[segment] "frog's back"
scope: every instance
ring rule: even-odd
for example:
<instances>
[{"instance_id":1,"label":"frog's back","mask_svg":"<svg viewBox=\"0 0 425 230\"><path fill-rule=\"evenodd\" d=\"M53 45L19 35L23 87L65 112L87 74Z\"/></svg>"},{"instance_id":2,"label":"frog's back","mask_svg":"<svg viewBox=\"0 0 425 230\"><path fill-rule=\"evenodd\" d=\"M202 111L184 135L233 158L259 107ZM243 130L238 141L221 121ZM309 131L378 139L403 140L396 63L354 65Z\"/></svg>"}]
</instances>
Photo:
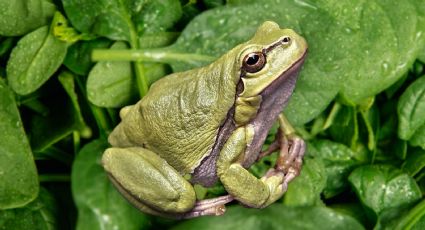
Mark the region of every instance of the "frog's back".
<instances>
[{"instance_id":1,"label":"frog's back","mask_svg":"<svg viewBox=\"0 0 425 230\"><path fill-rule=\"evenodd\" d=\"M180 172L185 173L191 173L195 167L199 165L202 159L209 155L215 143L220 126L224 123L228 112L234 103L238 79L232 75L234 65L225 61L219 61L203 68L192 70L167 76L153 84L149 92L145 97L129 110L120 124L110 136L109 142L113 145L120 145L120 147L135 146L142 146L153 151L159 155Z\"/></svg>"}]
</instances>

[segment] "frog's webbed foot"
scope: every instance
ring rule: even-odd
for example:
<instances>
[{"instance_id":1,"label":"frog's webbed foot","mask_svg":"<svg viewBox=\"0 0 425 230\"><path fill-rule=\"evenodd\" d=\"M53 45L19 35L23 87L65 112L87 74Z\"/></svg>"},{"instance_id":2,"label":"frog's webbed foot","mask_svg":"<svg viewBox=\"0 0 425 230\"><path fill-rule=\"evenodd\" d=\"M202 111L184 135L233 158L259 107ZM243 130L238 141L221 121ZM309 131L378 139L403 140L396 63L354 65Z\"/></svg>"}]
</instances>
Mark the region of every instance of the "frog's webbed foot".
<instances>
[{"instance_id":1,"label":"frog's webbed foot","mask_svg":"<svg viewBox=\"0 0 425 230\"><path fill-rule=\"evenodd\" d=\"M177 217L181 219L186 219L198 217L203 216L217 216L222 215L226 212L225 205L226 204L234 200L234 198L230 195L225 195L219 197L197 201L195 204L194 208L188 212L183 214Z\"/></svg>"},{"instance_id":2,"label":"frog's webbed foot","mask_svg":"<svg viewBox=\"0 0 425 230\"><path fill-rule=\"evenodd\" d=\"M282 114L279 117L279 123L280 125L276 139L269 147L266 151L259 154L259 159L279 149L280 149L278 158L275 167L269 170L263 178L268 178L275 175L282 173L285 175L282 184L284 190L286 190L288 183L294 179L295 177L299 175L302 165L302 161L306 147L304 140L295 134L295 130L293 128Z\"/></svg>"}]
</instances>

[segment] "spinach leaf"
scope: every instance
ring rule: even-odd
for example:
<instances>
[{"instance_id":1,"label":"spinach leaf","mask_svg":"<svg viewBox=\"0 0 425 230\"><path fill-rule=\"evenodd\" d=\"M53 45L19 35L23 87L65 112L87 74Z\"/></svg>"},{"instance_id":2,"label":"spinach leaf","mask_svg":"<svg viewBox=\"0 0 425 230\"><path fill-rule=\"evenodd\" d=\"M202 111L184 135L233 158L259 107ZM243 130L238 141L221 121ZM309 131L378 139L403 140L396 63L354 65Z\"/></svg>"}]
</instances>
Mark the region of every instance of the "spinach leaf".
<instances>
[{"instance_id":1,"label":"spinach leaf","mask_svg":"<svg viewBox=\"0 0 425 230\"><path fill-rule=\"evenodd\" d=\"M423 196L416 182L408 175L392 166L386 165L369 165L367 166L362 166L355 169L349 176L349 181L354 188L354 190L361 201L365 206L373 210L376 214L380 214L386 211L404 206L418 201Z\"/></svg>"},{"instance_id":2,"label":"spinach leaf","mask_svg":"<svg viewBox=\"0 0 425 230\"><path fill-rule=\"evenodd\" d=\"M6 0L0 0L0 35L7 36L16 36L23 35L37 28L48 24L54 13L56 9L56 7L51 1L47 0L16 0L12 1Z\"/></svg>"},{"instance_id":3,"label":"spinach leaf","mask_svg":"<svg viewBox=\"0 0 425 230\"><path fill-rule=\"evenodd\" d=\"M94 64L91 59L91 53L93 49L102 48L106 48L111 45L111 41L104 38L88 41L81 41L74 44L69 47L68 51L63 64L73 72L79 75L87 75Z\"/></svg>"},{"instance_id":4,"label":"spinach leaf","mask_svg":"<svg viewBox=\"0 0 425 230\"><path fill-rule=\"evenodd\" d=\"M27 138L25 134L13 93L0 77L0 130L2 130L0 137L0 172L1 176L0 181L0 209L5 209L21 207L34 200L37 196L39 188L37 173L32 154Z\"/></svg>"},{"instance_id":5,"label":"spinach leaf","mask_svg":"<svg viewBox=\"0 0 425 230\"><path fill-rule=\"evenodd\" d=\"M341 143L324 140L317 139L308 143L307 154L316 158L321 159L324 165L325 172L327 180L326 181L326 185L323 192L325 198L329 198L334 196L338 194L347 189L348 185L348 176L351 172L355 168L363 162L360 155Z\"/></svg>"},{"instance_id":6,"label":"spinach leaf","mask_svg":"<svg viewBox=\"0 0 425 230\"><path fill-rule=\"evenodd\" d=\"M112 185L109 181L100 161L103 152L108 146L106 140L99 139L91 142L82 148L74 162L72 169L72 192L78 211L77 229L111 229L115 228L122 229L144 229L149 226L146 216L130 205Z\"/></svg>"},{"instance_id":7,"label":"spinach leaf","mask_svg":"<svg viewBox=\"0 0 425 230\"><path fill-rule=\"evenodd\" d=\"M284 197L284 204L288 206L310 206L319 205L323 204L321 200L320 195L326 185L327 177L325 169L325 165L321 159L313 158L304 158L303 167L300 174L294 181L289 184L288 189Z\"/></svg>"},{"instance_id":8,"label":"spinach leaf","mask_svg":"<svg viewBox=\"0 0 425 230\"><path fill-rule=\"evenodd\" d=\"M35 200L28 204L23 207L14 209L6 210L0 210L0 229L18 230L25 229L37 229L44 230L58 229L57 216L57 211L58 211L55 199L53 197L45 188L41 188L38 196Z\"/></svg>"},{"instance_id":9,"label":"spinach leaf","mask_svg":"<svg viewBox=\"0 0 425 230\"><path fill-rule=\"evenodd\" d=\"M88 76L87 85L87 90L88 100L95 105L102 107L121 107L128 104L135 97L134 78L130 62L119 62L107 61L105 62L98 62L91 70ZM112 45L111 49L126 49L127 45L122 42L118 42Z\"/></svg>"},{"instance_id":10,"label":"spinach leaf","mask_svg":"<svg viewBox=\"0 0 425 230\"><path fill-rule=\"evenodd\" d=\"M52 76L62 63L67 51L67 44L57 39L50 32L48 27L44 26L28 34L21 39L13 50L7 65L7 75L8 81L12 89L19 94L25 95L35 91Z\"/></svg>"},{"instance_id":11,"label":"spinach leaf","mask_svg":"<svg viewBox=\"0 0 425 230\"><path fill-rule=\"evenodd\" d=\"M425 149L425 83L425 76L422 76L409 86L400 98L397 109L399 121L398 132L399 137L405 140L411 140L412 144L419 146Z\"/></svg>"},{"instance_id":12,"label":"spinach leaf","mask_svg":"<svg viewBox=\"0 0 425 230\"><path fill-rule=\"evenodd\" d=\"M82 32L91 33L107 37L114 40L124 40L133 43L137 40L137 36L145 31L149 32L154 31L162 31L171 27L181 16L181 7L179 0L150 1L142 0L112 0L114 1L106 0L97 1L95 0L63 0L63 6L73 26Z\"/></svg>"},{"instance_id":13,"label":"spinach leaf","mask_svg":"<svg viewBox=\"0 0 425 230\"><path fill-rule=\"evenodd\" d=\"M317 230L324 229L328 230L333 229L364 229L364 227L353 218L349 216L338 213L326 207L287 207L280 204L274 204L267 208L261 210L255 209L249 209L238 206L234 206L229 209L223 217L206 217L190 220L177 225L171 229L175 230L182 229L188 230L193 229L217 230L246 229L244 230L265 229L276 230L284 228L291 229L312 229Z\"/></svg>"},{"instance_id":14,"label":"spinach leaf","mask_svg":"<svg viewBox=\"0 0 425 230\"><path fill-rule=\"evenodd\" d=\"M412 177L413 177L419 174L419 176L421 172L425 166L425 151L420 149L416 149L418 150L412 151L409 154L409 155L404 163L403 162L402 168Z\"/></svg>"}]
</instances>

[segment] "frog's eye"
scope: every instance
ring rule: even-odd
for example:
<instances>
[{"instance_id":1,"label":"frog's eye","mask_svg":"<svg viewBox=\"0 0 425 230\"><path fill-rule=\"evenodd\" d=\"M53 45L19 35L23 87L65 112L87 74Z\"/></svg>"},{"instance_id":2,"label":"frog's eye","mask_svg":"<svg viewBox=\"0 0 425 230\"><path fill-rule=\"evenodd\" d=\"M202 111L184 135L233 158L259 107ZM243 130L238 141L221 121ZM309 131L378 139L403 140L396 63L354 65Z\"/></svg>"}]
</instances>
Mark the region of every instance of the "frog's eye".
<instances>
[{"instance_id":1,"label":"frog's eye","mask_svg":"<svg viewBox=\"0 0 425 230\"><path fill-rule=\"evenodd\" d=\"M282 45L289 45L291 42L291 38L289 37L284 37L281 41Z\"/></svg>"},{"instance_id":2,"label":"frog's eye","mask_svg":"<svg viewBox=\"0 0 425 230\"><path fill-rule=\"evenodd\" d=\"M253 73L260 71L264 66L266 63L266 59L265 55L261 52L254 52L246 55L243 60L242 67L246 72Z\"/></svg>"}]
</instances>

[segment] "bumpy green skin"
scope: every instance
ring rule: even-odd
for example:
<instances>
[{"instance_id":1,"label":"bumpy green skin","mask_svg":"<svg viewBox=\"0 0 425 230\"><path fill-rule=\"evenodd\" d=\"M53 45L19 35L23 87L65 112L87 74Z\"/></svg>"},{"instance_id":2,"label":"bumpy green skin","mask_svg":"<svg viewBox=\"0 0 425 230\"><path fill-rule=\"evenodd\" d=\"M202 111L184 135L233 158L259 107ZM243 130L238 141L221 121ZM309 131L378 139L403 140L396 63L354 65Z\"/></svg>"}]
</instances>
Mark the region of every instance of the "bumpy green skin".
<instances>
[{"instance_id":1,"label":"bumpy green skin","mask_svg":"<svg viewBox=\"0 0 425 230\"><path fill-rule=\"evenodd\" d=\"M113 147L105 151L102 162L112 181L123 195L134 205L144 212L159 215L172 215L178 213L188 213L195 205L195 193L191 184L180 175L189 174L210 154L218 136L220 127L228 117L229 111L234 106L235 112L232 118L236 127L220 151L217 161L217 175L227 190L235 199L248 206L261 208L273 202L283 194L285 188L282 188L283 172L266 178L258 179L249 173L242 165L245 151L249 148L255 133L255 127L249 123L256 115L262 100L259 94L277 78L302 58L307 48L304 39L291 30L281 29L274 22L265 22L251 40L239 45L210 65L205 67L167 76L155 83L145 97L135 105L124 108L121 112L122 121L109 136L109 141ZM267 64L257 73L247 73L241 80L241 68L244 57L251 52L264 50L274 45L273 50L267 54ZM292 45L275 45L286 36L292 37ZM243 91L237 95L237 85L242 80Z\"/></svg>"},{"instance_id":2,"label":"bumpy green skin","mask_svg":"<svg viewBox=\"0 0 425 230\"><path fill-rule=\"evenodd\" d=\"M127 108L122 121L109 136L109 142L116 147L122 147L143 146L159 155L178 171L182 173L190 173L211 150L217 136L219 127L224 121L229 110L235 102L236 85L240 78L234 74L237 68L230 57L239 50L235 49L215 62L206 67L170 75L161 79L152 85L147 95L134 106Z\"/></svg>"}]
</instances>

